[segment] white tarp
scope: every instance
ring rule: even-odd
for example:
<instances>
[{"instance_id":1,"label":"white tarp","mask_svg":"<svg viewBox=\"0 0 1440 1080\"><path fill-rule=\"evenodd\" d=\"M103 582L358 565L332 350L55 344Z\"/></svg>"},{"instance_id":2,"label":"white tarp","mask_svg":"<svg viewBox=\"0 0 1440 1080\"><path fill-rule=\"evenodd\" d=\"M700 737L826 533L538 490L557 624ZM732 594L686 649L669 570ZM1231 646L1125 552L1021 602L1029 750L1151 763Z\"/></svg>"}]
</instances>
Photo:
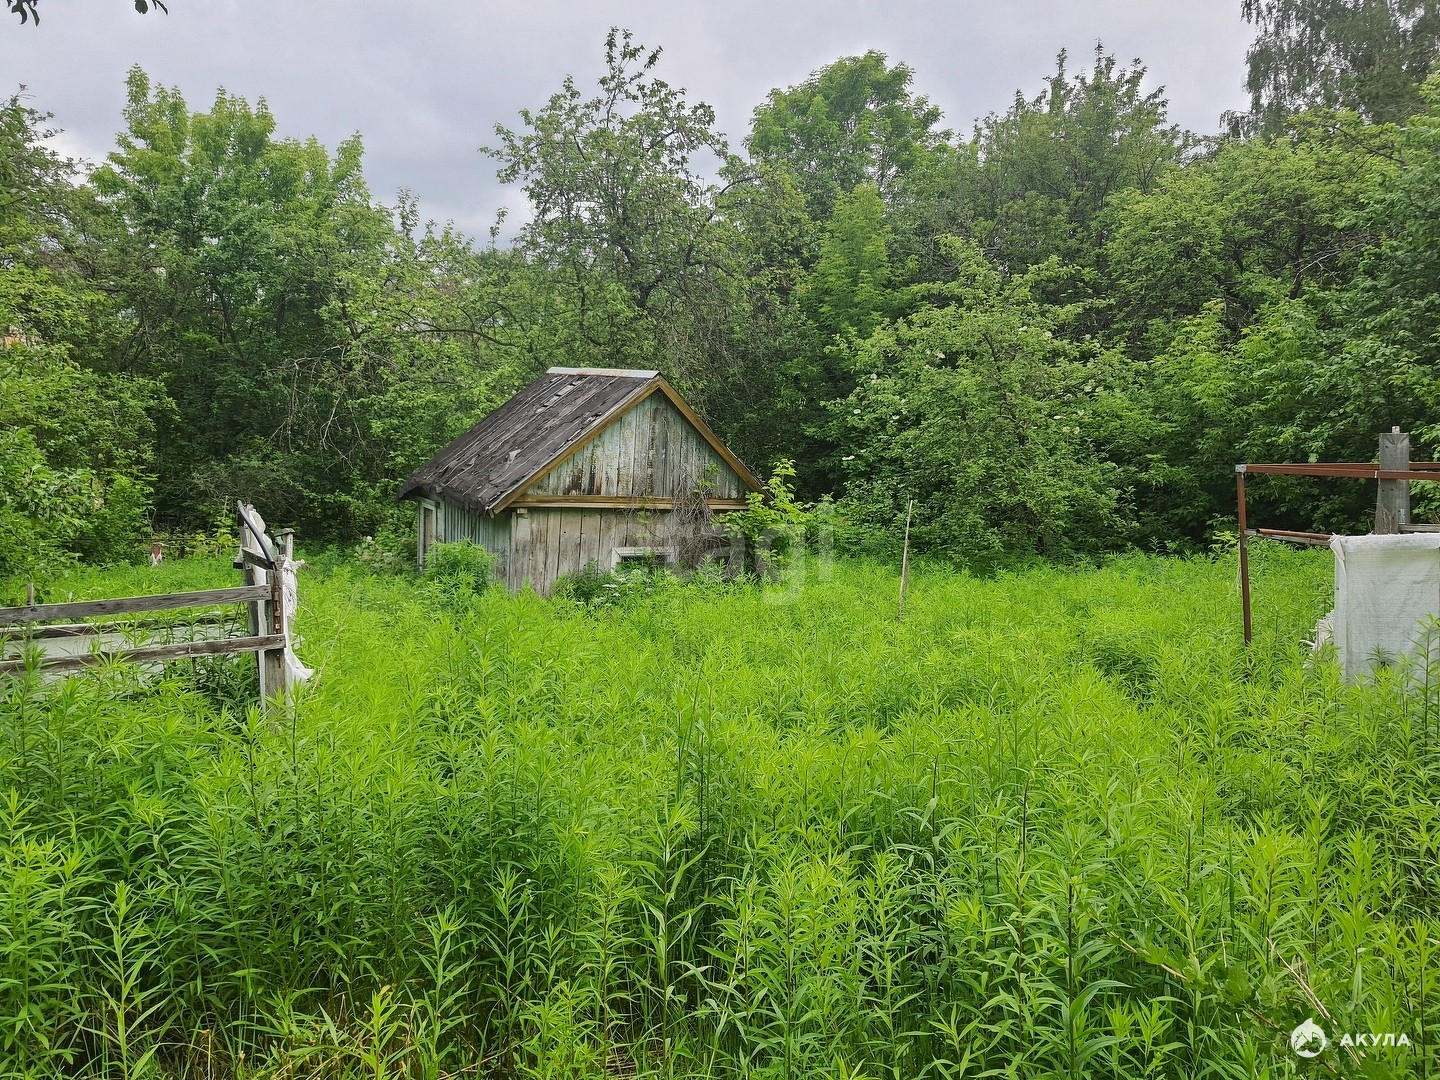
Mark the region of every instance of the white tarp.
<instances>
[{"instance_id":1,"label":"white tarp","mask_svg":"<svg viewBox=\"0 0 1440 1080\"><path fill-rule=\"evenodd\" d=\"M295 654L293 646L302 640L293 632L293 623L298 610L297 570L303 563L281 554L279 568L282 584L282 617L287 639L284 658L292 686L304 683L314 675L313 670L303 665Z\"/></svg>"},{"instance_id":2,"label":"white tarp","mask_svg":"<svg viewBox=\"0 0 1440 1080\"><path fill-rule=\"evenodd\" d=\"M1405 654L1415 654L1424 634L1425 618L1440 615L1440 532L1390 535L1332 536L1330 544L1335 556L1335 609L1333 613L1333 638L1346 681L1370 671L1379 662L1392 661Z\"/></svg>"}]
</instances>

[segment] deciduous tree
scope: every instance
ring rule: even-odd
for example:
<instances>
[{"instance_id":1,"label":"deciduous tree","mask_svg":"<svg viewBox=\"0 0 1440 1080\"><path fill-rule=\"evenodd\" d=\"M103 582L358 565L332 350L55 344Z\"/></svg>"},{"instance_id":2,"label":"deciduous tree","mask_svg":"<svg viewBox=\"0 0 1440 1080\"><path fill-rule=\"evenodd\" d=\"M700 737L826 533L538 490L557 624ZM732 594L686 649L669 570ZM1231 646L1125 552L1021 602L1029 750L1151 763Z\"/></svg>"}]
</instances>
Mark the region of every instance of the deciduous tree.
<instances>
[{"instance_id":1,"label":"deciduous tree","mask_svg":"<svg viewBox=\"0 0 1440 1080\"><path fill-rule=\"evenodd\" d=\"M1191 140L1168 120L1164 89L1144 90L1146 70L1138 61L1123 67L1097 44L1092 71L1070 75L1066 53L1059 54L1056 71L1038 96L1028 99L1018 93L1009 112L989 115L977 125L968 154L959 159L952 195L953 228L973 237L998 265L1014 274L1054 256L1067 263L1093 265L1094 253L1110 228L1105 213L1112 198L1124 191L1147 191L1182 161Z\"/></svg>"},{"instance_id":2,"label":"deciduous tree","mask_svg":"<svg viewBox=\"0 0 1440 1080\"><path fill-rule=\"evenodd\" d=\"M1236 132L1272 134L1281 130L1292 116L1311 107L1356 110L1372 122L1397 122L1422 110L1419 89L1440 55L1440 4L1434 0L1243 0L1242 13L1257 29L1257 37L1248 52L1246 87L1251 96L1251 111L1227 117Z\"/></svg>"},{"instance_id":3,"label":"deciduous tree","mask_svg":"<svg viewBox=\"0 0 1440 1080\"><path fill-rule=\"evenodd\" d=\"M940 150L949 133L937 128L943 114L927 98L912 92L913 71L902 62L890 66L884 53L873 51L836 60L797 86L771 92L766 102L755 110L747 143L753 159L783 168L793 176L806 199L810 215L817 223L828 220L837 201L863 183L872 184L884 199L892 200L904 176L927 165Z\"/></svg>"},{"instance_id":4,"label":"deciduous tree","mask_svg":"<svg viewBox=\"0 0 1440 1080\"><path fill-rule=\"evenodd\" d=\"M705 371L701 341L712 344L712 315L727 308L732 266L717 206L724 189L705 175L705 163L716 169L728 159L727 143L714 127L714 110L658 77L659 50L646 50L628 32L613 28L605 43L605 71L593 96L585 97L571 76L541 110L522 110L519 131L496 125L497 145L487 149L500 163L500 181L521 186L534 213L521 229L517 245L547 275L554 290L552 318L567 329L568 351L576 360L658 367L692 381Z\"/></svg>"}]
</instances>

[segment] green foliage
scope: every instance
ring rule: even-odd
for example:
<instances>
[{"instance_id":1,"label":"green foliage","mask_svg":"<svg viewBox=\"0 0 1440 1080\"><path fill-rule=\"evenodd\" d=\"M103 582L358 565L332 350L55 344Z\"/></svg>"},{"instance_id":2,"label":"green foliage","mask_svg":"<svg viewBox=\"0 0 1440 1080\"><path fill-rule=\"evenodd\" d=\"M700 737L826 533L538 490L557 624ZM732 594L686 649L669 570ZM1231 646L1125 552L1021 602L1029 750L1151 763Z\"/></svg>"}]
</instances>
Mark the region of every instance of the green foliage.
<instances>
[{"instance_id":1,"label":"green foliage","mask_svg":"<svg viewBox=\"0 0 1440 1080\"><path fill-rule=\"evenodd\" d=\"M196 502L244 497L275 521L295 524L309 537L354 541L383 522L399 476L504 398L530 368L526 360L505 350L512 345L502 312L516 295L511 258L475 250L452 231L420 226L413 201L392 210L373 204L364 183L360 140L346 140L333 155L317 142L275 138L275 120L266 108L221 91L208 112L191 112L177 90L157 87L137 68L129 75L126 127L107 163L95 171L74 208L86 281L113 299L106 317L118 332L86 346L95 366L144 374L162 385L175 407L155 434L158 513L168 525L193 528Z\"/></svg>"},{"instance_id":2,"label":"green foliage","mask_svg":"<svg viewBox=\"0 0 1440 1080\"><path fill-rule=\"evenodd\" d=\"M893 302L890 291L891 276L886 237L888 232L884 219L884 206L877 187L867 183L840 197L829 222L815 267L801 287L802 307L826 336L853 334L862 338L871 332Z\"/></svg>"},{"instance_id":3,"label":"green foliage","mask_svg":"<svg viewBox=\"0 0 1440 1080\"><path fill-rule=\"evenodd\" d=\"M755 111L747 146L755 161L776 167L793 177L805 196L809 216L816 221L826 221L841 199L862 185L870 185L885 198L892 198L905 177L931 163L949 133L936 129L942 114L926 97L914 95L910 88L914 73L904 62L889 66L885 54L873 51L836 60L798 86L773 91Z\"/></svg>"},{"instance_id":4,"label":"green foliage","mask_svg":"<svg viewBox=\"0 0 1440 1080\"><path fill-rule=\"evenodd\" d=\"M788 565L819 549L827 555L834 523L834 509L827 498L818 507L799 501L792 485L796 472L793 461L783 460L776 464L763 492L752 492L747 495L747 509L727 515L724 525L731 535L744 543L747 567L764 574L777 575Z\"/></svg>"},{"instance_id":5,"label":"green foliage","mask_svg":"<svg viewBox=\"0 0 1440 1080\"><path fill-rule=\"evenodd\" d=\"M1162 91L1143 92L1144 66L1121 66L1097 44L1092 71L1071 75L1063 50L1043 92L1030 99L1017 92L1013 106L1005 114L991 114L978 123L966 153L957 157L949 197L952 217L940 228L972 238L999 267L1014 274L1052 258L1080 265L1092 265L1097 244L1109 229L1107 211L1113 198L1126 191L1147 191L1181 163L1190 139L1167 120L1167 103Z\"/></svg>"},{"instance_id":6,"label":"green foliage","mask_svg":"<svg viewBox=\"0 0 1440 1080\"><path fill-rule=\"evenodd\" d=\"M1206 303L1222 302L1227 323L1235 330L1254 322L1266 305L1299 297L1309 289L1336 285L1354 273L1371 231L1360 210L1393 180L1401 147L1396 129L1367 127L1355 117L1340 115L1306 122L1291 141L1227 141L1212 155L1161 177L1147 193L1135 188L1117 198L1113 229L1104 253L1117 313L1117 328L1143 356L1165 350L1178 317L1197 315Z\"/></svg>"},{"instance_id":7,"label":"green foliage","mask_svg":"<svg viewBox=\"0 0 1440 1080\"><path fill-rule=\"evenodd\" d=\"M1420 88L1440 53L1440 8L1431 0L1243 0L1242 13L1258 32L1247 54L1246 88L1251 96L1251 112L1227 117L1235 130L1251 134L1274 134L1283 130L1292 116L1312 107L1351 109L1376 122L1397 122L1421 110Z\"/></svg>"},{"instance_id":8,"label":"green foliage","mask_svg":"<svg viewBox=\"0 0 1440 1080\"><path fill-rule=\"evenodd\" d=\"M11 255L19 251L33 252L35 242L54 221L72 171L71 163L62 159L47 144L46 139L55 132L47 127L50 116L23 104L20 92L0 102L0 249ZM9 276L18 268L8 261L3 267Z\"/></svg>"},{"instance_id":9,"label":"green foliage","mask_svg":"<svg viewBox=\"0 0 1440 1080\"><path fill-rule=\"evenodd\" d=\"M553 591L554 598L561 601L569 601L584 606L595 606L610 603L618 588L615 573L600 570L597 561L591 560L579 571L573 574L562 575L556 580Z\"/></svg>"},{"instance_id":10,"label":"green foliage","mask_svg":"<svg viewBox=\"0 0 1440 1080\"><path fill-rule=\"evenodd\" d=\"M414 504L407 502L393 507L374 536L364 537L350 553L357 562L383 573L414 573L418 562L418 541Z\"/></svg>"},{"instance_id":11,"label":"green foliage","mask_svg":"<svg viewBox=\"0 0 1440 1080\"><path fill-rule=\"evenodd\" d=\"M85 331L96 298L46 264L72 191L70 166L45 146L47 117L21 104L18 95L0 104L0 334L0 541L0 580L44 577L80 555L104 563L132 558L148 528L151 413L162 400L157 386L142 379L89 370L76 361L63 340Z\"/></svg>"},{"instance_id":12,"label":"green foliage","mask_svg":"<svg viewBox=\"0 0 1440 1080\"><path fill-rule=\"evenodd\" d=\"M584 97L571 76L541 110L522 110L520 132L496 125L497 146L486 150L500 162L500 181L520 185L536 211L520 231L519 249L550 271L545 280L557 342L578 363L660 369L690 377L707 361L697 344L711 317L728 309L730 256L716 215L720 189L704 177L705 158L722 165L729 159L726 141L714 129L714 111L708 104L688 102L684 90L672 86L655 73L661 52L636 45L630 32L613 28L606 39L605 68L594 97Z\"/></svg>"},{"instance_id":13,"label":"green foliage","mask_svg":"<svg viewBox=\"0 0 1440 1080\"><path fill-rule=\"evenodd\" d=\"M0 683L0 1071L24 1076L453 1076L480 1062L507 1076L943 1076L967 1074L1171 1076L1301 1075L1284 1035L1321 1004L1340 1075L1420 1076L1440 1025L1434 778L1440 711L1433 689L1391 673L1349 688L1300 644L1329 599L1326 556L1275 549L1259 559L1257 645L1240 645L1232 560L1122 558L1089 573L1045 568L988 579L922 569L913 574L904 624L893 620L894 571L842 562L829 582L797 588L659 589L596 618L571 606L487 589L463 607L438 607L406 581L343 568L305 577L299 626L321 675L290 708L268 715L222 708L179 666L147 687L122 668L49 685L27 676ZM1367 1030L1407 1031L1415 1050L1367 1052L1362 1071L1332 1035ZM156 588L224 583L229 565L189 560L144 573ZM139 570L72 577L81 595L132 592Z\"/></svg>"},{"instance_id":14,"label":"green foliage","mask_svg":"<svg viewBox=\"0 0 1440 1080\"><path fill-rule=\"evenodd\" d=\"M158 449L160 510L168 520L184 521L198 491L204 498L243 497L261 504L272 517L307 524L345 514L326 490L354 485L330 434L355 430L346 390L352 379L346 365L301 358L336 356L341 336L324 311L340 289L339 271L356 260L356 241L368 231L368 244L382 244L388 231L383 216L369 207L360 172L359 140L346 143L334 159L316 143L272 139L275 122L268 110L221 91L209 113L191 113L177 91L155 86L137 68L129 76L125 131L109 161L91 176L98 201L92 213L110 251L101 266L106 288L120 294L133 316L135 336L171 343L165 352L145 350L130 361L164 382L181 422L162 431ZM301 257L330 250L334 258ZM276 442L292 452L273 453Z\"/></svg>"},{"instance_id":15,"label":"green foliage","mask_svg":"<svg viewBox=\"0 0 1440 1080\"><path fill-rule=\"evenodd\" d=\"M120 376L106 376L84 369L68 359L64 348L21 342L0 349L0 464L0 577L46 575L71 558L82 557L100 563L124 561L138 556L141 541L149 532L150 494L147 449L151 426L148 412L159 396L152 383ZM0 324L15 312L0 299Z\"/></svg>"},{"instance_id":16,"label":"green foliage","mask_svg":"<svg viewBox=\"0 0 1440 1080\"><path fill-rule=\"evenodd\" d=\"M436 544L427 551L423 576L435 594L452 603L463 603L493 587L496 582L497 557L480 546L467 540L457 542Z\"/></svg>"},{"instance_id":17,"label":"green foliage","mask_svg":"<svg viewBox=\"0 0 1440 1080\"><path fill-rule=\"evenodd\" d=\"M657 558L644 560L627 560L609 571L603 571L594 560L576 573L559 577L554 586L553 595L555 599L590 609L613 607L629 608L649 597L668 591L679 585L682 579L667 565ZM712 571L696 571L691 578L703 585L719 584Z\"/></svg>"},{"instance_id":18,"label":"green foliage","mask_svg":"<svg viewBox=\"0 0 1440 1080\"><path fill-rule=\"evenodd\" d=\"M80 532L86 507L84 474L73 472L59 472L50 468L30 434L22 428L0 428L0 577L14 578L52 571L72 556L69 542Z\"/></svg>"},{"instance_id":19,"label":"green foliage","mask_svg":"<svg viewBox=\"0 0 1440 1080\"><path fill-rule=\"evenodd\" d=\"M1064 557L1115 547L1120 499L1113 468L1095 447L1095 412L1113 388L1107 357L1088 354L1061 337L1063 314L1036 301L1031 290L1037 275L1004 280L973 245L953 240L948 249L960 268L955 280L936 290L936 301L860 343L855 356L856 390L833 408L836 443L858 447L848 465L847 501L858 524L896 528L911 497L916 499L916 543L973 559L1030 554Z\"/></svg>"},{"instance_id":20,"label":"green foliage","mask_svg":"<svg viewBox=\"0 0 1440 1080\"><path fill-rule=\"evenodd\" d=\"M1335 382L1348 375L1348 390L1355 400L1356 425L1385 420L1416 432L1429 445L1440 443L1440 365L1440 342L1435 335L1440 278L1440 261L1437 257L1440 171L1440 78L1439 74L1424 87L1428 110L1412 119L1400 138L1401 167L1376 183L1361 221L1379 238L1361 254L1356 273L1315 304L1321 332L1314 337L1315 351L1325 354Z\"/></svg>"}]
</instances>

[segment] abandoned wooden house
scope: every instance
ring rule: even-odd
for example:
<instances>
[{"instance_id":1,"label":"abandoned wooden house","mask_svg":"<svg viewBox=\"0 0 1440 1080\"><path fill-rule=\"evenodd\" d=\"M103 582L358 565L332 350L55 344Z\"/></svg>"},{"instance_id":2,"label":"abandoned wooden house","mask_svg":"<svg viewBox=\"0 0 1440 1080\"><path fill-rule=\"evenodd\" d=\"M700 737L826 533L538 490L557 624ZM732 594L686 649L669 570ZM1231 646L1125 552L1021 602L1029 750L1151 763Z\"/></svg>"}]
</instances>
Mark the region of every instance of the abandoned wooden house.
<instances>
[{"instance_id":1,"label":"abandoned wooden house","mask_svg":"<svg viewBox=\"0 0 1440 1080\"><path fill-rule=\"evenodd\" d=\"M512 591L528 584L547 596L559 576L579 572L592 562L604 572L629 559L693 562L715 538L714 515L745 508L747 493L762 490L761 482L713 433L662 376L651 370L553 368L548 370L412 474L398 494L418 503L418 548L421 565L434 544L469 539L499 557L498 573Z\"/></svg>"}]
</instances>

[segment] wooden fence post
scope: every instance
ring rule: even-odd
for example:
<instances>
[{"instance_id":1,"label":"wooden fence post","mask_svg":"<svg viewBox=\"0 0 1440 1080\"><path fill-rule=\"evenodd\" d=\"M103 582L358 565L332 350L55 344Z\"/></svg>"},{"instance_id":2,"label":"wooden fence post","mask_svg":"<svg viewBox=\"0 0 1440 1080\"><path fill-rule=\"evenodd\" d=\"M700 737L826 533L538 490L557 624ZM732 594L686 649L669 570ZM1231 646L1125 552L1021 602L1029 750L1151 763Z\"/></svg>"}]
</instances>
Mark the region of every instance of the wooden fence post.
<instances>
[{"instance_id":1,"label":"wooden fence post","mask_svg":"<svg viewBox=\"0 0 1440 1080\"><path fill-rule=\"evenodd\" d=\"M265 523L253 507L240 503L237 507L241 521L242 557L245 584L269 586L267 599L252 603L249 609L251 636L285 635L281 576L277 564L276 552L267 535ZM257 666L260 700L265 703L277 698L283 700L288 688L284 646L257 652Z\"/></svg>"},{"instance_id":2,"label":"wooden fence post","mask_svg":"<svg viewBox=\"0 0 1440 1080\"><path fill-rule=\"evenodd\" d=\"M1376 534L1392 534L1402 532L1402 526L1410 524L1410 486L1407 480L1380 479L1378 483L1375 530ZM1410 470L1410 454L1409 435L1394 427L1390 433L1381 433L1379 441L1379 467L1381 471L1404 472Z\"/></svg>"}]
</instances>

